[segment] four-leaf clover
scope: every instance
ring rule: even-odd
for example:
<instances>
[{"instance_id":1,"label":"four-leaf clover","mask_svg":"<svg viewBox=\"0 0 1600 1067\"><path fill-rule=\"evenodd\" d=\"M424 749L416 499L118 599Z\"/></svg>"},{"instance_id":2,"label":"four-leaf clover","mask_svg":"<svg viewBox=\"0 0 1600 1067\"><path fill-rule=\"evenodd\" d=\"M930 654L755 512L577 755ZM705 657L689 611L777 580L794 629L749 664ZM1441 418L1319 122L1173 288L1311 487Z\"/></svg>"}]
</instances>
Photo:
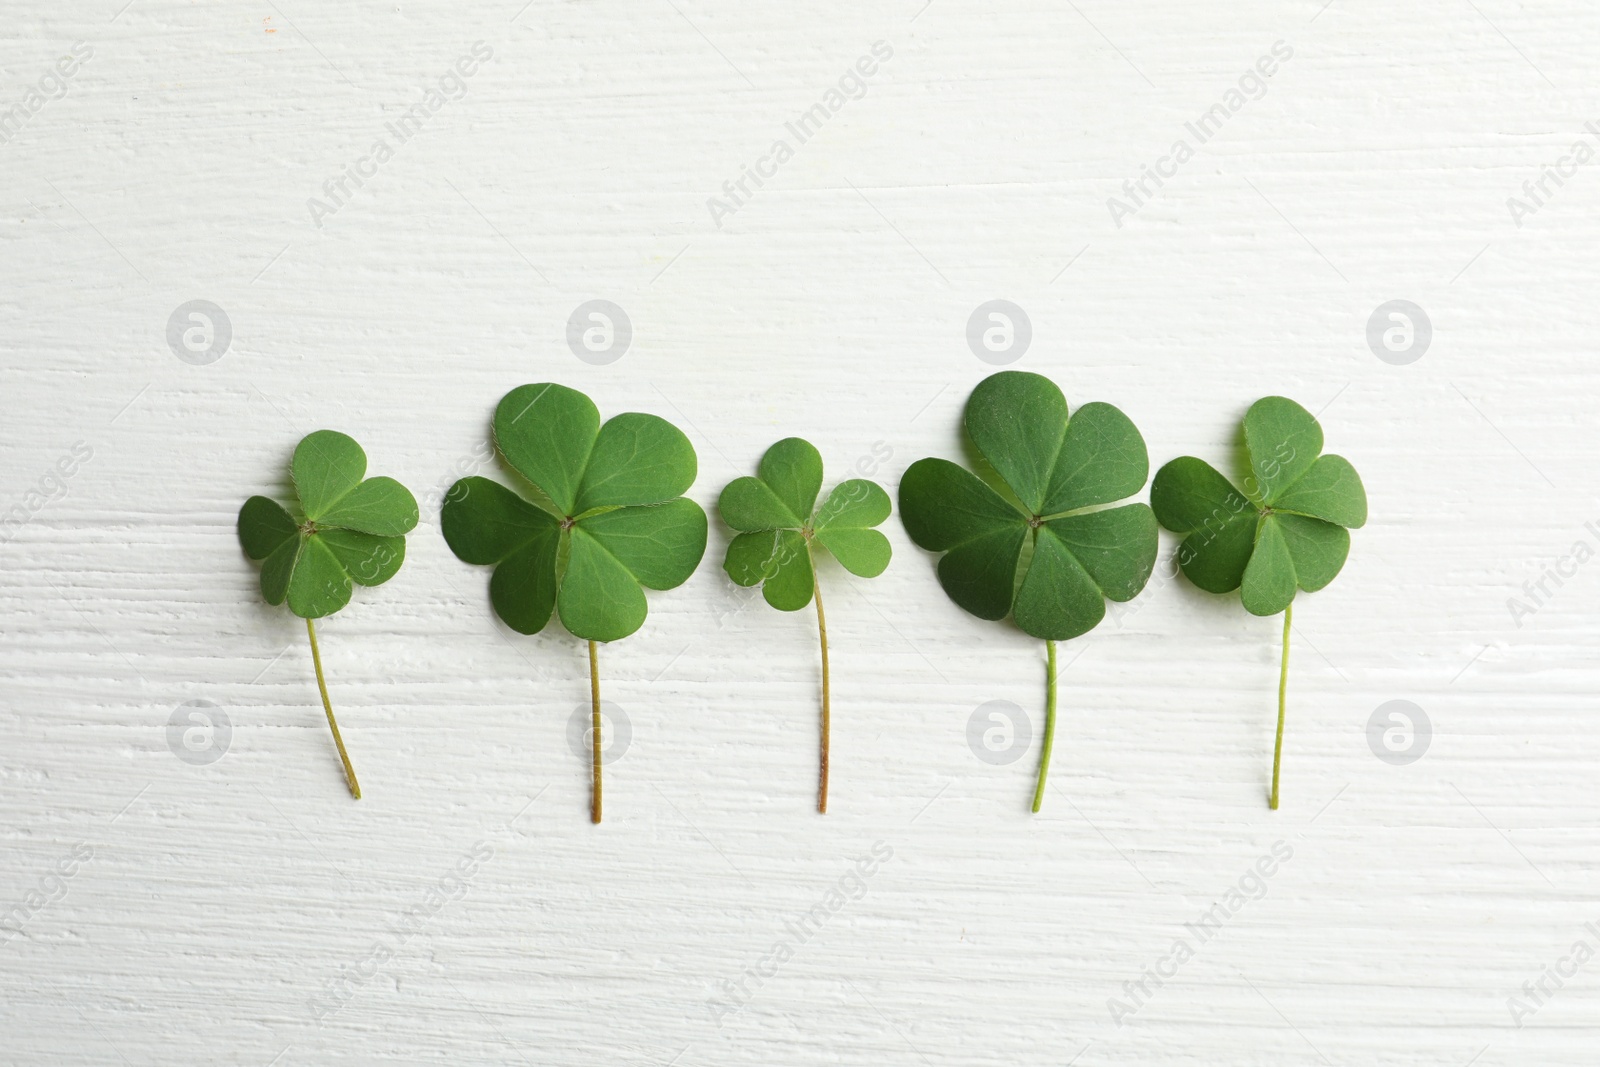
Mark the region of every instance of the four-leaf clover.
<instances>
[{"instance_id":1,"label":"four-leaf clover","mask_svg":"<svg viewBox=\"0 0 1600 1067\"><path fill-rule=\"evenodd\" d=\"M1047 642L1047 687L1045 730L1033 811L1040 810L1053 741L1056 697L1055 642L1085 634L1105 617L1105 600L1129 601L1144 587L1153 568L1158 546L1158 527L1149 507L1139 502L1110 507L1142 490L1148 474L1147 451L1138 430L1122 411L1106 403L1087 403L1069 417L1065 398L1053 381L1036 374L1008 370L988 377L975 388L965 407L964 428L989 469L988 481L945 459L920 459L907 470L900 484L901 518L912 540L926 550L943 553L936 570L942 587L957 604L980 618L998 620L1010 615L1022 631Z\"/></svg>"},{"instance_id":2,"label":"four-leaf clover","mask_svg":"<svg viewBox=\"0 0 1600 1067\"><path fill-rule=\"evenodd\" d=\"M326 689L313 620L336 613L349 602L355 584L377 586L395 576L405 557L405 536L419 521L416 500L403 485L389 477L365 478L367 458L357 441L336 431L322 430L307 435L296 447L290 466L299 504L300 518L266 496L250 496L238 516L238 535L248 557L262 562L260 581L263 596L273 606L287 602L292 613L305 618L318 685L351 792L359 800L360 788L341 737Z\"/></svg>"},{"instance_id":3,"label":"four-leaf clover","mask_svg":"<svg viewBox=\"0 0 1600 1067\"><path fill-rule=\"evenodd\" d=\"M470 477L454 483L441 510L441 529L452 551L466 563L494 566L489 593L495 613L511 628L526 635L540 632L555 612L570 633L589 642L594 735L592 820L601 821L600 708L596 643L622 639L638 630L648 614L644 587L663 591L683 584L698 566L707 542L707 518L699 504L682 496L696 477L698 459L683 432L655 415L622 413L601 424L597 408L586 395L558 384L522 385L508 393L497 406L493 422L495 443L505 462L534 489L533 502L490 478Z\"/></svg>"},{"instance_id":4,"label":"four-leaf clover","mask_svg":"<svg viewBox=\"0 0 1600 1067\"><path fill-rule=\"evenodd\" d=\"M850 572L869 579L882 573L892 558L888 538L875 528L891 514L889 495L874 482L854 478L838 484L819 508L816 504L823 477L823 462L816 448L801 438L785 438L770 447L761 460L756 477L740 477L723 489L718 506L725 523L740 532L729 544L723 568L737 585L748 587L760 583L766 602L783 611L801 610L815 598L821 651L821 737L818 812L826 813L828 792L830 709L827 633L820 587L815 576L815 547L825 548Z\"/></svg>"},{"instance_id":5,"label":"four-leaf clover","mask_svg":"<svg viewBox=\"0 0 1600 1067\"><path fill-rule=\"evenodd\" d=\"M1243 419L1243 436L1249 468L1242 492L1212 466L1196 457L1180 457L1164 465L1153 480L1150 500L1160 524L1185 536L1178 553L1179 568L1195 585L1214 594L1240 590L1244 608L1258 616L1284 614L1278 721L1269 807L1278 809L1292 603L1297 590L1316 591L1327 585L1340 571L1349 553L1349 528L1360 528L1367 519L1367 502L1361 479L1346 458L1322 454L1323 432L1315 417L1291 399L1273 396L1255 401Z\"/></svg>"}]
</instances>

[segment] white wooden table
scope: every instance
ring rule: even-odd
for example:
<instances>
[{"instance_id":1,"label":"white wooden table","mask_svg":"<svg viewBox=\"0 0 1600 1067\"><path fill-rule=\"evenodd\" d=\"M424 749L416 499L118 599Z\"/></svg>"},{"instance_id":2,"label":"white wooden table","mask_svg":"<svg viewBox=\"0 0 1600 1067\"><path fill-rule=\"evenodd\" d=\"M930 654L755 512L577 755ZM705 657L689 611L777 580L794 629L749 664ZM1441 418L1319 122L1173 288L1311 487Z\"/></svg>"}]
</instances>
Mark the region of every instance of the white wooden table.
<instances>
[{"instance_id":1,"label":"white wooden table","mask_svg":"<svg viewBox=\"0 0 1600 1067\"><path fill-rule=\"evenodd\" d=\"M1574 1L1172 3L638 4L208 4L76 0L8 7L0 91L0 926L0 1059L15 1064L1223 1064L1592 1065L1600 1032L1598 949L1600 582L1595 420L1600 166L1577 161L1598 149L1594 9ZM604 412L655 411L686 429L699 452L701 504L791 433L816 442L835 482L859 464L891 488L915 458L958 455L961 403L992 365L968 346L968 317L991 299L1020 307L1032 337L1011 364L1128 411L1158 464L1186 452L1226 464L1237 418L1258 395L1298 398L1364 475L1373 514L1334 585L1297 603L1282 811L1267 811L1279 624L1158 574L1142 597L1063 651L1062 718L1044 812L1028 815L1044 689L1039 643L956 609L894 519L894 564L870 583L827 569L835 694L831 814L813 813L817 669L813 616L778 614L725 580L719 523L700 571L602 658L605 693L631 740L607 770L606 823L587 823L588 766L569 744L569 717L588 700L583 645L558 629L519 638L488 613L486 571L456 561L437 532L439 495L462 472L497 473L483 446L493 403L515 384L554 379L590 393ZM299 620L265 605L233 531L240 502L283 485L293 443L323 426L348 432L423 501L403 571L320 627L331 690L367 796L348 798L323 719ZM1032 718L1030 747L995 765L968 746L969 720L988 701L1010 701ZM632 335L611 363L569 349L568 317L592 299L621 307ZM1431 726L1403 765L1376 756L1368 720L1391 700L1414 702ZM167 724L189 702L209 702L214 761L182 760ZM1413 302L1411 347L1368 346L1368 319L1396 299Z\"/></svg>"}]
</instances>

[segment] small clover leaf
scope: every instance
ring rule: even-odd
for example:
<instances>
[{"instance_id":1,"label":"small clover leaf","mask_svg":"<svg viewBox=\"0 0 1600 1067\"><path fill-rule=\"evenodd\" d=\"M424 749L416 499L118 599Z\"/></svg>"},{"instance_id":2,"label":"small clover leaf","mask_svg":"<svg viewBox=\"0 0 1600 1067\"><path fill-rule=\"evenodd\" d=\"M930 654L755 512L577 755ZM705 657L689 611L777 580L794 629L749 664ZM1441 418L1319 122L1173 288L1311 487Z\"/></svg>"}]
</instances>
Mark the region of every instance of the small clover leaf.
<instances>
[{"instance_id":1,"label":"small clover leaf","mask_svg":"<svg viewBox=\"0 0 1600 1067\"><path fill-rule=\"evenodd\" d=\"M1218 594L1239 590L1244 608L1257 616L1284 614L1283 654L1280 672L1279 715L1269 807L1278 808L1292 603L1298 590L1312 592L1327 586L1342 569L1350 548L1349 529L1362 527L1368 516L1363 482L1347 459L1323 452L1323 432L1315 417L1294 401L1274 396L1260 399L1248 409L1242 425L1247 467L1242 492L1207 462L1187 455L1166 463L1151 482L1151 505L1162 526L1185 536L1178 551L1179 568L1198 588Z\"/></svg>"},{"instance_id":2,"label":"small clover leaf","mask_svg":"<svg viewBox=\"0 0 1600 1067\"><path fill-rule=\"evenodd\" d=\"M821 593L815 570L815 554L820 545L852 574L869 578L882 574L891 560L891 547L885 535L874 528L887 519L892 507L887 493L873 481L850 478L836 486L819 508L816 503L823 479L823 462L816 448L801 438L787 438L774 443L764 454L755 477L740 477L723 489L718 506L725 523L739 532L729 543L724 563L725 571L738 586L761 585L765 600L784 612L803 609L815 598L822 660L821 737L818 811L827 811L829 760L830 705L827 632Z\"/></svg>"},{"instance_id":3,"label":"small clover leaf","mask_svg":"<svg viewBox=\"0 0 1600 1067\"><path fill-rule=\"evenodd\" d=\"M919 547L943 554L936 569L941 586L958 605L982 619L999 620L1009 615L1022 631L1047 642L1047 723L1033 810L1041 807L1053 738L1056 699L1055 642L1083 635L1104 619L1106 600L1129 601L1143 589L1152 571L1158 547L1158 527L1148 505L1122 502L1142 490L1148 475L1147 451L1137 428L1117 407L1097 402L1084 404L1069 417L1066 399L1053 381L1036 374L1007 370L988 377L975 388L966 405L964 423L968 437L994 476L994 485L950 461L930 457L910 465L900 484L901 519Z\"/></svg>"},{"instance_id":4,"label":"small clover leaf","mask_svg":"<svg viewBox=\"0 0 1600 1067\"><path fill-rule=\"evenodd\" d=\"M271 498L253 495L241 506L237 531L246 556L262 563L260 580L263 597L273 606L287 602L291 611L306 621L319 688L352 794L359 799L361 792L332 711L323 674L313 620L333 614L348 604L355 584L377 586L396 575L405 556L405 535L418 524L418 507L412 494L396 480L386 477L365 478L368 457L354 439L332 430L311 432L297 445L290 464L302 521Z\"/></svg>"},{"instance_id":5,"label":"small clover leaf","mask_svg":"<svg viewBox=\"0 0 1600 1067\"><path fill-rule=\"evenodd\" d=\"M541 632L555 612L570 633L589 642L595 737L592 820L599 823L602 811L599 748L600 709L596 643L623 639L638 630L648 614L644 587L663 591L683 584L698 566L707 542L707 519L699 504L682 496L698 473L695 450L681 431L656 415L624 412L601 424L598 409L584 393L553 383L518 386L499 402L493 420L495 443L504 460L534 489L533 502L493 480L473 476L454 483L441 510L441 529L452 551L465 562L493 566L489 597L496 614L511 628L526 635Z\"/></svg>"}]
</instances>

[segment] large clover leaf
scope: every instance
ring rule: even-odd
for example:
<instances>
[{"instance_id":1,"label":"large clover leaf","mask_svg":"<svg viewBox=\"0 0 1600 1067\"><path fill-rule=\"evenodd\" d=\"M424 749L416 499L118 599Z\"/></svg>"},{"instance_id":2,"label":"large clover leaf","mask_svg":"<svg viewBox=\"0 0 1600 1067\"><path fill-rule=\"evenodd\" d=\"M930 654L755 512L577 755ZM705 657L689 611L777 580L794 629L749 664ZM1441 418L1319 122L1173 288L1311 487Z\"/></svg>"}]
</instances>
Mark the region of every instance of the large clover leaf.
<instances>
[{"instance_id":1,"label":"large clover leaf","mask_svg":"<svg viewBox=\"0 0 1600 1067\"><path fill-rule=\"evenodd\" d=\"M511 628L527 635L542 631L554 609L569 632L583 639L610 642L635 633L647 617L644 587L665 591L681 584L693 573L704 553L708 522L700 505L682 496L696 477L697 461L692 445L680 430L655 415L626 412L601 424L597 408L585 394L553 383L514 388L498 405L494 419L495 441L505 461L543 495L535 504L493 480L472 476L455 482L441 510L441 526L449 546L464 562L495 566L489 589L494 610Z\"/></svg>"},{"instance_id":2,"label":"large clover leaf","mask_svg":"<svg viewBox=\"0 0 1600 1067\"><path fill-rule=\"evenodd\" d=\"M1349 529L1363 526L1367 517L1367 502L1361 479L1351 464L1340 455L1323 455L1323 432L1315 417L1293 400L1272 396L1257 400L1246 412L1242 427L1248 470L1242 492L1213 467L1196 457L1178 457L1162 467L1152 483L1151 502L1160 524L1185 536L1178 553L1179 568L1197 587L1218 594L1239 590L1244 608L1258 616L1284 614L1277 731L1269 806L1278 809L1292 605L1298 589L1310 592L1324 588L1341 571L1350 550Z\"/></svg>"},{"instance_id":3,"label":"large clover leaf","mask_svg":"<svg viewBox=\"0 0 1600 1067\"><path fill-rule=\"evenodd\" d=\"M555 383L518 386L500 401L493 420L495 442L504 460L534 489L534 502L491 479L473 476L454 483L441 510L441 529L452 551L465 562L493 566L489 594L495 613L513 629L528 635L542 631L554 611L570 633L589 642L593 712L593 822L601 819L600 705L596 643L614 641L636 632L647 617L645 587L662 591L683 584L698 566L707 542L707 516L698 504L682 496L696 478L697 458L684 433L656 415L621 413L602 424L596 407L586 395Z\"/></svg>"},{"instance_id":4,"label":"large clover leaf","mask_svg":"<svg viewBox=\"0 0 1600 1067\"><path fill-rule=\"evenodd\" d=\"M237 533L248 557L262 562L260 581L264 598L273 605L287 603L293 613L305 619L320 693L352 794L359 799L360 788L337 725L326 688L313 620L336 613L349 602L355 584L377 586L395 576L405 557L405 536L419 521L415 498L403 485L389 477L365 478L368 457L354 439L333 430L311 432L297 445L291 461L291 474L298 498L300 518L270 498L252 495L240 508Z\"/></svg>"},{"instance_id":5,"label":"large clover leaf","mask_svg":"<svg viewBox=\"0 0 1600 1067\"><path fill-rule=\"evenodd\" d=\"M760 583L766 602L783 611L801 610L815 598L822 661L821 738L818 811L827 811L829 760L830 706L827 630L820 588L815 571L815 554L819 547L832 554L849 572L868 579L882 573L892 558L888 538L875 528L891 514L889 495L876 483L862 479L849 479L836 486L819 508L816 504L823 478L823 462L816 448L801 438L787 438L772 445L763 456L756 477L738 477L720 495L719 509L725 522L739 533L728 546L723 568L735 583L747 587Z\"/></svg>"},{"instance_id":6,"label":"large clover leaf","mask_svg":"<svg viewBox=\"0 0 1600 1067\"><path fill-rule=\"evenodd\" d=\"M1147 454L1141 434L1120 410L1104 402L1084 404L1069 420L1066 400L1052 381L1033 373L1006 371L987 378L975 388L966 406L965 428L977 450L997 475L1006 495L962 467L943 459L921 459L907 470L900 485L901 519L919 547L944 554L937 567L940 584L956 603L978 617L997 621L1010 613L1023 632L1047 640L1065 640L1090 631L1105 615L1105 600L1128 601L1143 588L1153 568L1158 543L1156 522L1144 503L1105 507L1139 492L1148 476Z\"/></svg>"},{"instance_id":7,"label":"large clover leaf","mask_svg":"<svg viewBox=\"0 0 1600 1067\"><path fill-rule=\"evenodd\" d=\"M1245 609L1262 617L1286 611L1299 588L1308 592L1324 588L1340 571L1349 553L1349 528L1360 528L1367 519L1367 503L1361 479L1346 458L1322 454L1323 432L1315 418L1300 405L1284 397L1265 397L1252 405L1242 420L1248 466L1243 493L1206 461L1186 455L1163 465L1152 483L1151 504L1161 525L1185 536L1178 553L1179 568L1196 586L1217 594L1239 589Z\"/></svg>"},{"instance_id":8,"label":"large clover leaf","mask_svg":"<svg viewBox=\"0 0 1600 1067\"><path fill-rule=\"evenodd\" d=\"M969 397L964 418L966 433L992 474L994 485L950 461L934 458L920 460L907 469L900 486L901 520L919 547L943 554L936 568L940 583L954 602L980 618L998 620L1010 615L1022 631L1047 641L1050 666L1045 739L1033 810L1040 810L1053 733L1055 689L1053 642L1083 635L1104 619L1106 600L1128 601L1144 587L1154 566L1158 545L1157 524L1149 508L1140 502L1111 506L1139 492L1149 475L1146 449L1139 431L1121 411L1106 403L1086 403L1070 416L1064 396L1052 381L1036 374L1006 370L983 380Z\"/></svg>"}]
</instances>

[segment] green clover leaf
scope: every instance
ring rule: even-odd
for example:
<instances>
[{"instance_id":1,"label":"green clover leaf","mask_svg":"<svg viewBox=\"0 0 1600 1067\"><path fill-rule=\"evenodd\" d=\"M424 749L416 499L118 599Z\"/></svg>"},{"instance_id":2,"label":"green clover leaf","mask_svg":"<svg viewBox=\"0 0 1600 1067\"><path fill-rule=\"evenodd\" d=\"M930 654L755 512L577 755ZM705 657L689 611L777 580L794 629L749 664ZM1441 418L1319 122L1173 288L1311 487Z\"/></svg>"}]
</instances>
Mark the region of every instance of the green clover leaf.
<instances>
[{"instance_id":1,"label":"green clover leaf","mask_svg":"<svg viewBox=\"0 0 1600 1067\"><path fill-rule=\"evenodd\" d=\"M392 578L404 560L405 536L418 522L418 508L412 493L388 476L364 479L368 459L356 440L336 431L322 430L307 435L294 450L291 472L304 521L298 523L288 510L265 496L251 496L240 509L238 531L242 546L252 560L262 561L261 586L265 599L273 606L287 601L292 613L310 620L331 615L349 603L355 583L374 587Z\"/></svg>"},{"instance_id":2,"label":"green clover leaf","mask_svg":"<svg viewBox=\"0 0 1600 1067\"><path fill-rule=\"evenodd\" d=\"M1162 526L1185 536L1177 554L1180 570L1200 589L1220 594L1239 589L1245 609L1258 616L1285 614L1280 674L1278 729L1269 807L1277 810L1292 607L1297 590L1312 592L1327 586L1342 569L1350 548L1349 529L1362 527L1367 519L1367 500L1361 479L1347 459L1323 452L1323 432L1315 417L1291 399L1272 396L1255 401L1244 416L1242 428L1248 469L1242 492L1206 461L1185 455L1164 464L1151 484L1151 505Z\"/></svg>"},{"instance_id":3,"label":"green clover leaf","mask_svg":"<svg viewBox=\"0 0 1600 1067\"><path fill-rule=\"evenodd\" d=\"M994 485L954 463L938 458L920 459L904 472L899 491L902 520L914 543L942 555L936 570L941 585L955 603L980 618L998 620L1010 615L1021 630L1047 643L1047 704L1044 740L1033 811L1040 809L1053 739L1056 691L1054 642L1086 634L1105 617L1105 600L1129 601L1143 589L1153 569L1158 547L1157 523L1144 503L1116 504L1141 491L1148 475L1147 451L1136 426L1118 409L1106 403L1086 403L1069 417L1066 399L1053 381L1036 374L1007 370L988 377L975 388L966 405L964 425L971 442L991 471Z\"/></svg>"},{"instance_id":4,"label":"green clover leaf","mask_svg":"<svg viewBox=\"0 0 1600 1067\"><path fill-rule=\"evenodd\" d=\"M822 666L820 770L818 812L827 811L829 758L830 704L827 632L820 587L815 574L815 554L820 546L850 572L867 579L883 573L891 559L891 547L885 535L874 528L886 520L892 510L888 494L874 482L853 478L838 484L820 506L816 504L823 478L823 462L816 448L801 438L787 438L774 443L762 457L756 477L740 477L724 488L718 503L723 520L739 533L729 543L723 569L736 584L747 587L760 583L765 601L783 611L797 611L816 600Z\"/></svg>"},{"instance_id":5,"label":"green clover leaf","mask_svg":"<svg viewBox=\"0 0 1600 1067\"><path fill-rule=\"evenodd\" d=\"M450 548L463 562L493 566L489 598L498 617L524 635L541 632L554 612L570 633L589 642L596 750L592 819L600 822L599 704L596 642L613 642L637 632L648 614L644 587L663 591L683 584L698 566L707 542L707 518L699 505L683 496L698 472L695 450L681 431L656 415L621 413L602 424L596 407L586 395L556 383L519 386L499 401L493 421L495 443L505 462L535 489L533 502L489 478L469 477L454 483L441 510L441 529Z\"/></svg>"},{"instance_id":6,"label":"green clover leaf","mask_svg":"<svg viewBox=\"0 0 1600 1067\"><path fill-rule=\"evenodd\" d=\"M489 589L494 610L513 629L526 635L541 632L554 611L574 637L601 642L617 641L639 630L648 612L642 586L663 591L683 584L699 564L707 539L707 519L699 504L682 496L696 477L697 460L691 443L675 426L652 414L620 413L602 425L595 404L584 394L557 384L518 386L501 400L494 417L495 442L506 462L542 495L535 503L489 478L469 477L454 483L441 510L442 531L453 552L464 562L495 566Z\"/></svg>"},{"instance_id":7,"label":"green clover leaf","mask_svg":"<svg viewBox=\"0 0 1600 1067\"><path fill-rule=\"evenodd\" d=\"M412 494L396 480L386 477L365 478L368 457L354 439L333 430L311 432L297 445L290 464L302 521L271 498L253 495L242 505L236 526L246 556L262 563L260 580L263 597L272 605L287 603L292 612L306 620L319 687L352 794L359 799L360 790L334 718L323 675L313 620L336 613L350 601L355 584L377 586L396 575L405 556L405 536L418 522L418 507Z\"/></svg>"}]
</instances>

